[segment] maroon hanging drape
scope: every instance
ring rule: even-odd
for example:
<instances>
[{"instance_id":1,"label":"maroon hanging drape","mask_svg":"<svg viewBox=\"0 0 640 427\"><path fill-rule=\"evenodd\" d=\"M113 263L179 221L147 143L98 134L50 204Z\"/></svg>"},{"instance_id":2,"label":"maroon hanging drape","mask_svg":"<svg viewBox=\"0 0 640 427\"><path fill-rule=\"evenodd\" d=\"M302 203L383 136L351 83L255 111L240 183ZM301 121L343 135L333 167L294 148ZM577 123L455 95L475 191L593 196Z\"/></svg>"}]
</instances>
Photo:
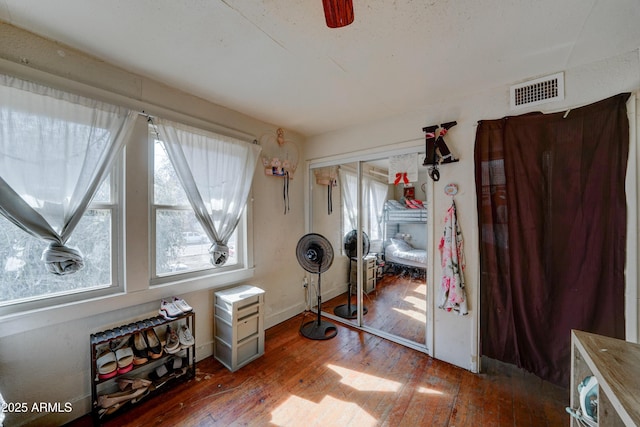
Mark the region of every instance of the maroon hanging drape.
<instances>
[{"instance_id":1,"label":"maroon hanging drape","mask_svg":"<svg viewBox=\"0 0 640 427\"><path fill-rule=\"evenodd\" d=\"M577 329L624 339L624 279L626 236L625 178L629 144L629 128L626 110L627 93L564 113L546 114L537 113L478 122L475 146L476 187L478 198L481 268L481 355L516 365L559 385L568 386L570 375L570 329Z\"/></svg>"}]
</instances>

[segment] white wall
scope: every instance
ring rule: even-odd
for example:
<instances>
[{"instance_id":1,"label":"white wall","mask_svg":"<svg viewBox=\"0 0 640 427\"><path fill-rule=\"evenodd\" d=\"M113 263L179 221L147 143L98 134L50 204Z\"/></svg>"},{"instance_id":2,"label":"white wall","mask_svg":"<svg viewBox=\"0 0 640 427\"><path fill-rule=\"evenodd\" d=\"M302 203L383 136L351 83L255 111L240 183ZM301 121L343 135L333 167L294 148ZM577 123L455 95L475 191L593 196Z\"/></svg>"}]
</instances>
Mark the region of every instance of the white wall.
<instances>
[{"instance_id":1,"label":"white wall","mask_svg":"<svg viewBox=\"0 0 640 427\"><path fill-rule=\"evenodd\" d=\"M478 370L479 271L477 222L474 165L473 157L476 126L479 120L495 119L510 115L521 114L531 110L509 111L509 85L520 82L505 82L505 86L485 90L457 99L444 99L427 109L369 123L360 124L338 131L310 138L307 147L308 159L320 159L338 156L342 153L365 152L395 147L400 148L424 143L422 127L454 120L458 122L445 139L449 147L461 162L440 166L441 177L439 182L432 185L432 198L429 203L434 213L428 232L433 236L432 245L429 249L434 256L432 274L428 274L428 280L437 287L441 273L437 245L442 232L443 217L451 202L443 192L444 186L449 183L457 183L460 191L456 197L458 217L463 233L467 266L465 274L470 313L463 317L432 307L433 338L427 345L431 353L435 357L474 371ZM543 106L537 110L551 112L584 105L603 99L621 92L634 91L640 87L640 66L638 50L626 54L565 71L565 100ZM638 317L630 320L628 329L637 329ZM628 283L637 284L637 277L630 277ZM635 296L633 303L637 305L637 293L633 292ZM631 204L638 205L635 197Z\"/></svg>"},{"instance_id":2,"label":"white wall","mask_svg":"<svg viewBox=\"0 0 640 427\"><path fill-rule=\"evenodd\" d=\"M186 283L176 287L159 286L149 290L147 218L144 214L134 217L128 216L127 251L142 255L130 258L126 273L128 294L115 296L84 304L72 304L56 310L47 310L0 318L0 391L7 402L26 402L30 405L40 402L72 402L73 413L51 414L7 414L4 425L58 425L90 412L90 356L89 335L94 332L156 315L161 298L180 293L196 310L197 360L212 355L213 327L212 301L214 296L211 287ZM160 112L167 118L213 124L209 127L224 132L226 127L258 138L266 132L274 132L278 125L263 122L194 97L112 66L68 48L0 22L0 71L28 78L36 78L55 85L117 102L123 101L149 112ZM248 271L242 281L252 283L265 289L265 325L269 327L304 310L304 294L301 284L304 273L295 260L295 246L304 229L303 178L296 175L290 184L290 211L283 215L282 182L281 178L267 177L259 167L254 178L251 205L255 269ZM127 153L128 173L139 175L135 179L147 180L143 153L134 154L147 142L146 122L141 118ZM129 194L127 198L129 212L135 210L137 204L145 212L146 194ZM303 157L304 140L301 136L285 130L285 138L298 143Z\"/></svg>"}]
</instances>

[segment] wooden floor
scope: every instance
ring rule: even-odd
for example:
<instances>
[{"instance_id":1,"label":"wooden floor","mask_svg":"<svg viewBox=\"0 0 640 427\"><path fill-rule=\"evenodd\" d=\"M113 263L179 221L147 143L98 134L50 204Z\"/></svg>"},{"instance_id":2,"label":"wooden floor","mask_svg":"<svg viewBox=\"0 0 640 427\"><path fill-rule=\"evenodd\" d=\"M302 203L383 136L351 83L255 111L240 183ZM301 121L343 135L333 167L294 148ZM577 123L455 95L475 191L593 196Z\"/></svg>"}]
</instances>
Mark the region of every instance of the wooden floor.
<instances>
[{"instance_id":1,"label":"wooden floor","mask_svg":"<svg viewBox=\"0 0 640 427\"><path fill-rule=\"evenodd\" d=\"M419 278L406 274L386 274L377 282L375 290L363 296L364 306L367 310L367 314L363 316L363 323L367 326L425 345L426 336L426 282L424 278ZM341 305L347 304L347 291L345 293L323 303L323 311L334 314L334 308ZM357 302L356 295L351 295L352 307L356 307Z\"/></svg>"},{"instance_id":2,"label":"wooden floor","mask_svg":"<svg viewBox=\"0 0 640 427\"><path fill-rule=\"evenodd\" d=\"M162 394L150 397L108 422L106 426L329 426L565 426L570 421L564 407L568 405L568 392L513 367L488 360L486 373L476 374L433 359L424 354L369 334L338 325L338 335L332 339L321 341L310 340L299 335L300 324L315 319L311 313L297 316L266 331L265 355L234 373L230 372L212 357L197 363L197 377ZM86 416L70 424L75 427L91 425L91 418Z\"/></svg>"}]
</instances>

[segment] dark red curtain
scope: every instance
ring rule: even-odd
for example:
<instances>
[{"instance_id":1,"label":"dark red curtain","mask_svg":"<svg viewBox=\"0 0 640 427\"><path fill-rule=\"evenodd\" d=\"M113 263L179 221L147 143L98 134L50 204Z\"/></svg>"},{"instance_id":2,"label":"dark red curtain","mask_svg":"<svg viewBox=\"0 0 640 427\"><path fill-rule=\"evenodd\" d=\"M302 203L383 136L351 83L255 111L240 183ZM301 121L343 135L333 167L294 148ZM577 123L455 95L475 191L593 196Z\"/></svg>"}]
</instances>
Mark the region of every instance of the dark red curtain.
<instances>
[{"instance_id":1,"label":"dark red curtain","mask_svg":"<svg viewBox=\"0 0 640 427\"><path fill-rule=\"evenodd\" d=\"M626 236L625 178L629 144L629 128L626 110L627 93L564 113L548 114L538 113L479 122L475 144L476 187L478 199L481 269L481 355L516 365L558 385L568 386L570 375L570 330L576 329L624 339L624 279Z\"/></svg>"}]
</instances>

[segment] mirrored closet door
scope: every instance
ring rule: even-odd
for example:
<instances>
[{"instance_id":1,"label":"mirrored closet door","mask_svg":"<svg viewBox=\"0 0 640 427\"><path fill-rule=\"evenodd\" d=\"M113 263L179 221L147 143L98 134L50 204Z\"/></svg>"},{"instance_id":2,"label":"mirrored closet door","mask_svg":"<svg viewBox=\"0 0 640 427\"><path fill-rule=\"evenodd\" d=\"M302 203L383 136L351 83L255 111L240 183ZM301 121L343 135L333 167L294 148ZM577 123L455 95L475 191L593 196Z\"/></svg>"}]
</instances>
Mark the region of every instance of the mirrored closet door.
<instances>
[{"instance_id":1,"label":"mirrored closet door","mask_svg":"<svg viewBox=\"0 0 640 427\"><path fill-rule=\"evenodd\" d=\"M334 247L334 261L332 267L322 276L323 313L326 317L355 326L384 337L422 349L426 349L427 301L426 269L427 263L427 216L425 184L428 178L426 168L418 166L414 174L395 176L399 161L414 161L422 166L423 156L412 152L407 159L395 155L331 164L323 163L310 166L310 231L324 235Z\"/></svg>"}]
</instances>

